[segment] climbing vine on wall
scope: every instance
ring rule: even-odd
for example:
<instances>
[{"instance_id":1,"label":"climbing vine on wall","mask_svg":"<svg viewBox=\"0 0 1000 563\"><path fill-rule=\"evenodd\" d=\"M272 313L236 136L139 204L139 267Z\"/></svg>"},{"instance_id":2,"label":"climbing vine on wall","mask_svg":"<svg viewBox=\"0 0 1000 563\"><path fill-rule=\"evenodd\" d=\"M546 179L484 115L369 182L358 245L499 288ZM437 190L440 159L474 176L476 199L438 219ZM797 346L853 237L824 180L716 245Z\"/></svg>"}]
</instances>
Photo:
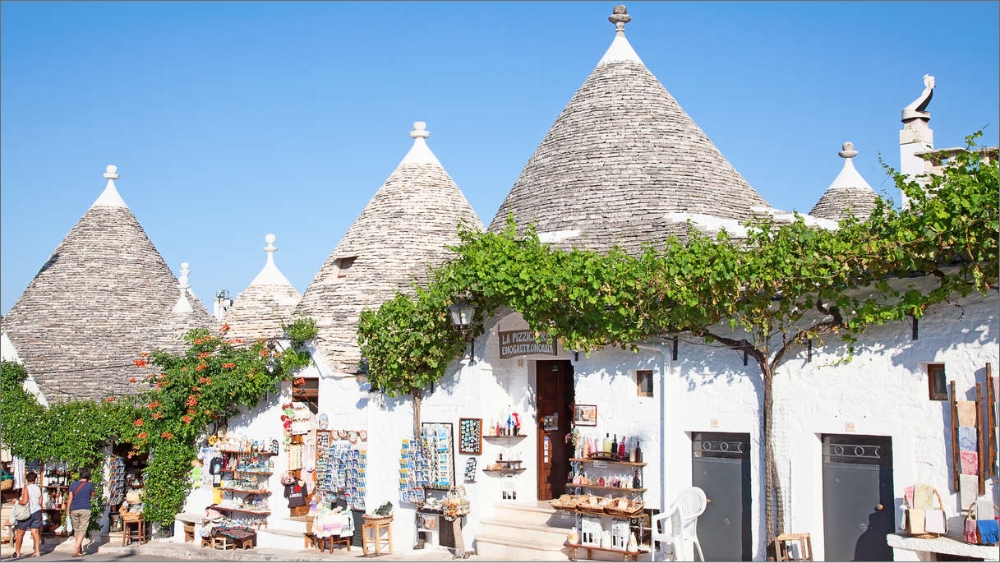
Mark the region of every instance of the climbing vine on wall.
<instances>
[{"instance_id":1,"label":"climbing vine on wall","mask_svg":"<svg viewBox=\"0 0 1000 563\"><path fill-rule=\"evenodd\" d=\"M766 529L768 545L783 528L781 492L771 446L771 379L790 351L810 340L834 335L848 346L848 358L859 335L869 326L923 315L930 306L958 296L995 291L998 277L998 166L976 149L977 133L967 138L967 150L952 158L942 172L919 183L886 167L887 173L912 202L908 210L895 210L889 201L881 201L867 221L848 218L835 231L809 227L801 217L784 226L767 217L746 222L747 236L736 240L724 232L712 238L690 226L686 239L667 238L662 251L648 246L636 257L615 248L605 253L556 250L541 242L531 227L519 238L512 218L503 233L462 232L456 258L433 272L429 286L411 298L401 293L378 309L361 314L358 334L362 355L369 360L368 376L374 387L391 395L414 393L443 376L448 363L462 353L462 337L449 325L446 308L460 296L473 299L477 306L474 334L482 334L484 321L505 307L520 313L532 329L561 339L564 348L588 352L601 346L633 347L647 338L687 333L746 354L759 366L763 380L762 449L766 456Z\"/></svg>"},{"instance_id":2,"label":"climbing vine on wall","mask_svg":"<svg viewBox=\"0 0 1000 563\"><path fill-rule=\"evenodd\" d=\"M147 519L169 526L182 507L189 489L187 474L197 453L196 443L208 424L218 417L232 416L242 408L254 408L265 393L277 391L280 382L288 379L311 361L304 344L316 335L316 323L310 318L300 318L283 327L289 340L286 348L264 340L249 342L228 337L228 324L215 333L205 329L194 329L183 337L188 346L184 353L175 355L161 351L139 352L135 361L136 375L129 380L136 388L136 394L127 398L110 396L101 401L74 401L55 404L46 409L22 389L27 374L21 365L3 361L2 394L3 408L0 414L0 429L4 443L15 455L27 459L67 461L72 466L98 468L103 459L103 447L110 443L127 443L132 445L130 455L149 453L145 475L144 508Z\"/></svg>"}]
</instances>

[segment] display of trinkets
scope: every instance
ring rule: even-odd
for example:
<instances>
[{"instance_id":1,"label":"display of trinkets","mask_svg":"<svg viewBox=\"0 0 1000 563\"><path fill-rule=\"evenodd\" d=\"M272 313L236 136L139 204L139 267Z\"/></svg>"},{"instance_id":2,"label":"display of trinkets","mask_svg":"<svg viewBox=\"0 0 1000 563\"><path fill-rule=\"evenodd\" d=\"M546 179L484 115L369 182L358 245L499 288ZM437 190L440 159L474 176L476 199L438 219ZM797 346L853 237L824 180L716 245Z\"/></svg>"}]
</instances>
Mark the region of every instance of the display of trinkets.
<instances>
[{"instance_id":1,"label":"display of trinkets","mask_svg":"<svg viewBox=\"0 0 1000 563\"><path fill-rule=\"evenodd\" d=\"M428 479L430 487L449 489L454 483L454 445L452 423L422 423L422 447L428 461Z\"/></svg>"},{"instance_id":2,"label":"display of trinkets","mask_svg":"<svg viewBox=\"0 0 1000 563\"><path fill-rule=\"evenodd\" d=\"M364 510L365 506L367 463L367 451L353 448L349 441L337 441L330 444L326 449L322 462L318 458L316 468L317 489L325 502L332 502L341 492L349 507L353 509ZM321 440L317 439L317 452L322 451Z\"/></svg>"},{"instance_id":3,"label":"display of trinkets","mask_svg":"<svg viewBox=\"0 0 1000 563\"><path fill-rule=\"evenodd\" d=\"M123 459L118 456L112 456L107 460L108 468L108 504L114 506L119 506L124 499L125 491L125 464Z\"/></svg>"},{"instance_id":4,"label":"display of trinkets","mask_svg":"<svg viewBox=\"0 0 1000 563\"><path fill-rule=\"evenodd\" d=\"M407 439L403 439L400 454L400 474L399 478L401 502L411 502L419 505L425 501L424 487L430 485L428 460L421 448L415 447L415 443Z\"/></svg>"},{"instance_id":5,"label":"display of trinkets","mask_svg":"<svg viewBox=\"0 0 1000 563\"><path fill-rule=\"evenodd\" d=\"M472 457L467 460L464 474L464 478L465 482L470 483L475 481L476 467L477 463L476 458Z\"/></svg>"}]
</instances>

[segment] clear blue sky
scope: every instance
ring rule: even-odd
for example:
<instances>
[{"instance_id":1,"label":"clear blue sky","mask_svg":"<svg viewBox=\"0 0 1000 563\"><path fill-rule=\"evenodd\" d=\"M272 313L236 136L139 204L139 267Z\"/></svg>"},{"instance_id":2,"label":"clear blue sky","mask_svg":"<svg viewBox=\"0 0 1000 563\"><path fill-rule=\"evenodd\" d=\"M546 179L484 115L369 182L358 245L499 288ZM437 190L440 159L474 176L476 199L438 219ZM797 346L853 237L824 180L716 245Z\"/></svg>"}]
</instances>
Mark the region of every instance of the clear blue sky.
<instances>
[{"instance_id":1,"label":"clear blue sky","mask_svg":"<svg viewBox=\"0 0 1000 563\"><path fill-rule=\"evenodd\" d=\"M208 307L216 290L242 291L265 264L264 235L277 235L276 264L302 293L359 213L410 148L412 122L427 121L430 147L487 225L537 145L613 40L614 26L607 21L615 2L105 2L3 2L0 6L0 145L2 313L10 309L62 239L103 190L105 165L119 166L118 190L176 275L181 262L190 262L192 288ZM855 166L878 193L891 187L878 163L878 154L897 167L900 110L921 93L924 73L934 74L938 84L929 109L937 147L962 145L964 136L986 126L984 144L997 145L999 96L998 2L630 2L626 36L643 61L744 177L776 208L808 212L843 166L836 152L849 139L860 153Z\"/></svg>"}]
</instances>

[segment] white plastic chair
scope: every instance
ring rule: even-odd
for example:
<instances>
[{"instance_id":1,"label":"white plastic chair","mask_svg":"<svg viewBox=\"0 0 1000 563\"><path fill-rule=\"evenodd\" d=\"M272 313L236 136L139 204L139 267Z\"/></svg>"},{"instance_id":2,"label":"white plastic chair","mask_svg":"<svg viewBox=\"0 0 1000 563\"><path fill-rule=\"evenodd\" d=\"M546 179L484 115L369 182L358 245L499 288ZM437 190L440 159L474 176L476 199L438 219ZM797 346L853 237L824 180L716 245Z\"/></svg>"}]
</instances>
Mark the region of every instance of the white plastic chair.
<instances>
[{"instance_id":1,"label":"white plastic chair","mask_svg":"<svg viewBox=\"0 0 1000 563\"><path fill-rule=\"evenodd\" d=\"M651 523L652 530L653 556L655 560L657 542L664 543L670 546L672 554L672 560L693 560L696 552L701 561L706 561L697 535L697 519L705 510L707 506L707 499L703 490L698 487L691 487L680 492L668 509L655 517Z\"/></svg>"}]
</instances>

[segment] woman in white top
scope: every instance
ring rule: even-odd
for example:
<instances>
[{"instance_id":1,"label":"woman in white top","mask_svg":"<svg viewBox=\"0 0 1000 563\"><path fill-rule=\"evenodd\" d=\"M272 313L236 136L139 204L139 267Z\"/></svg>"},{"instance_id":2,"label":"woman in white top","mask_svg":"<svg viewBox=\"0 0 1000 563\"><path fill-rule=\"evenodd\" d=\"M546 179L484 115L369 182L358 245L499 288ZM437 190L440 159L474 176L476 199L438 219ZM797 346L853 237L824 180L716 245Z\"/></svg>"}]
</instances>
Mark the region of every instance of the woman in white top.
<instances>
[{"instance_id":1,"label":"woman in white top","mask_svg":"<svg viewBox=\"0 0 1000 563\"><path fill-rule=\"evenodd\" d=\"M26 484L19 499L17 504L28 504L31 512L30 516L25 520L18 521L15 542L15 551L13 559L19 558L25 530L30 529L34 545L34 556L40 556L41 537L40 532L42 521L41 496L41 490L37 483L37 474L33 471L29 471L26 475Z\"/></svg>"}]
</instances>

